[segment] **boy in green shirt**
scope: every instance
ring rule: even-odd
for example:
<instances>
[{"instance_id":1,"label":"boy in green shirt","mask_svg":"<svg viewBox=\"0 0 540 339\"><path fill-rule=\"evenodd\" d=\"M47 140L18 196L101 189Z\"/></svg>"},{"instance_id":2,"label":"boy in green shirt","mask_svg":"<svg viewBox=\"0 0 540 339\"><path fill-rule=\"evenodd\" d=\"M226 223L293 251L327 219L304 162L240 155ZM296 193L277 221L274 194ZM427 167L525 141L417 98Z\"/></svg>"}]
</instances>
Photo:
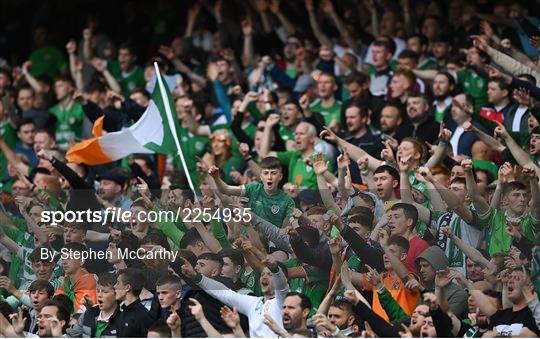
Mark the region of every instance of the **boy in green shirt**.
<instances>
[{"instance_id":1,"label":"boy in green shirt","mask_svg":"<svg viewBox=\"0 0 540 339\"><path fill-rule=\"evenodd\" d=\"M477 112L481 109L480 108L488 102L487 93L488 82L486 78L487 74L481 74L479 71L483 70L488 59L487 54L474 46L467 49L467 63L468 67L464 70L457 72L457 82L463 89L465 93L473 97L475 102L474 106Z\"/></svg>"},{"instance_id":2,"label":"boy in green shirt","mask_svg":"<svg viewBox=\"0 0 540 339\"><path fill-rule=\"evenodd\" d=\"M503 197L507 202L505 210L490 207L478 190L472 172L472 164L471 160L464 160L461 165L465 170L468 191L473 203L479 226L486 228L489 246L488 250L490 255L509 252L512 246L513 238L507 231L510 225L514 226L519 225L521 234L530 240L534 242L535 236L540 230L540 189L532 163L524 166L523 173L528 179L531 189L530 213L526 212L528 205L528 194L526 185L518 181L508 182L503 189Z\"/></svg>"},{"instance_id":3,"label":"boy in green shirt","mask_svg":"<svg viewBox=\"0 0 540 339\"><path fill-rule=\"evenodd\" d=\"M82 124L84 117L83 107L78 102L74 102L73 95L75 88L73 81L70 77L60 76L55 80L54 89L58 103L49 110L57 118L56 129L55 127L57 144L60 149L66 151L69 147L69 142L81 137L82 135Z\"/></svg>"},{"instance_id":4,"label":"boy in green shirt","mask_svg":"<svg viewBox=\"0 0 540 339\"><path fill-rule=\"evenodd\" d=\"M215 165L209 169L209 173L213 178L216 183L217 187L222 194L247 197L249 199L247 207L254 213L278 227L281 227L284 219L288 217L295 206L294 202L291 197L278 188L279 183L283 177L282 169L280 161L274 157L266 157L260 162L261 172L260 178L263 183L254 183L238 186L231 186L226 184L219 176L219 170Z\"/></svg>"},{"instance_id":5,"label":"boy in green shirt","mask_svg":"<svg viewBox=\"0 0 540 339\"><path fill-rule=\"evenodd\" d=\"M281 122L280 121L279 133L282 139L287 143L294 142L294 132L302 117L302 113L301 109L297 103L291 100L287 100L280 108Z\"/></svg>"},{"instance_id":6,"label":"boy in green shirt","mask_svg":"<svg viewBox=\"0 0 540 339\"><path fill-rule=\"evenodd\" d=\"M317 81L317 93L319 98L312 103L309 108L310 111L320 113L324 120L326 126L333 127L338 127L341 120L341 102L335 99L334 93L338 88L337 82L335 76L329 73L323 72Z\"/></svg>"},{"instance_id":7,"label":"boy in green shirt","mask_svg":"<svg viewBox=\"0 0 540 339\"><path fill-rule=\"evenodd\" d=\"M145 82L144 74L144 70L140 67L136 65L136 56L133 47L127 44L123 44L119 47L117 60L109 60L108 67L112 75L115 77L121 88L124 96L128 97L135 88L139 86L144 86Z\"/></svg>"}]
</instances>

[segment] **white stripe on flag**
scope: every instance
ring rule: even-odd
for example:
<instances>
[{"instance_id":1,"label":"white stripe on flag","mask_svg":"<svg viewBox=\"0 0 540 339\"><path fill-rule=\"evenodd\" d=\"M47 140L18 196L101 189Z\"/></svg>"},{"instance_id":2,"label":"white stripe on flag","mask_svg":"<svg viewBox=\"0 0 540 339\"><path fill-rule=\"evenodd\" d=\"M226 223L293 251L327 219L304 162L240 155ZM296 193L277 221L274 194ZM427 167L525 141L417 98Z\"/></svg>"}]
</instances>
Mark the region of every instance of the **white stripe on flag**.
<instances>
[{"instance_id":1,"label":"white stripe on flag","mask_svg":"<svg viewBox=\"0 0 540 339\"><path fill-rule=\"evenodd\" d=\"M142 117L133 125L129 129L132 133L134 137L140 145L145 145L151 142L155 143L157 145L161 146L163 142L164 138L164 133L162 119L161 115L158 108L152 99L150 103Z\"/></svg>"},{"instance_id":2,"label":"white stripe on flag","mask_svg":"<svg viewBox=\"0 0 540 339\"><path fill-rule=\"evenodd\" d=\"M110 159L115 160L123 158L131 154L138 153L154 153L154 152L142 146L129 129L105 134L98 139L99 144L103 151Z\"/></svg>"}]
</instances>

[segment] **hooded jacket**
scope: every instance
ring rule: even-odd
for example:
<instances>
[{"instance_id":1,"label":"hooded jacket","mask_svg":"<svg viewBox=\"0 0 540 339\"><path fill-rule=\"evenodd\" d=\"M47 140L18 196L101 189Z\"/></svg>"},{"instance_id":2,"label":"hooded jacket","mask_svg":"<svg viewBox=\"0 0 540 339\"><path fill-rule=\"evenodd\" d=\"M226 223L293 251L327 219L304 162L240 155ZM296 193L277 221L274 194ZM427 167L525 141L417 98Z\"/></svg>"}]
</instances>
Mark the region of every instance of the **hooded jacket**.
<instances>
[{"instance_id":1,"label":"hooded jacket","mask_svg":"<svg viewBox=\"0 0 540 339\"><path fill-rule=\"evenodd\" d=\"M452 312L459 318L463 316L467 310L467 303L468 295L467 291L455 283L452 282L443 288L444 295L448 301L449 306ZM449 262L443 250L437 246L432 246L428 248L418 256L415 263L419 271L420 268L420 260L424 259L432 266L435 271L446 270L449 266ZM434 281L424 281L423 283L427 290L434 290L435 288Z\"/></svg>"}]
</instances>

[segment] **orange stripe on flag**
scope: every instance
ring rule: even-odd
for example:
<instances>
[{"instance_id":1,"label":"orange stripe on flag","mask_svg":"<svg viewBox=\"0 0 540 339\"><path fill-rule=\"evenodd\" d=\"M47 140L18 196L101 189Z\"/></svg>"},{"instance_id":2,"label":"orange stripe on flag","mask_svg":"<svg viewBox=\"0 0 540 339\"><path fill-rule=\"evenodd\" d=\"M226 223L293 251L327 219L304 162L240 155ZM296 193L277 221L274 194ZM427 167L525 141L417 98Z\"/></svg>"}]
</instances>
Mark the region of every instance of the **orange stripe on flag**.
<instances>
[{"instance_id":1,"label":"orange stripe on flag","mask_svg":"<svg viewBox=\"0 0 540 339\"><path fill-rule=\"evenodd\" d=\"M103 129L104 115L100 117L94 122L92 133L95 137L99 137L102 136L103 132Z\"/></svg>"},{"instance_id":2,"label":"orange stripe on flag","mask_svg":"<svg viewBox=\"0 0 540 339\"><path fill-rule=\"evenodd\" d=\"M99 138L91 138L76 144L67 151L66 158L69 162L78 163L83 163L89 165L95 165L109 163L113 161L103 151L99 143Z\"/></svg>"}]
</instances>

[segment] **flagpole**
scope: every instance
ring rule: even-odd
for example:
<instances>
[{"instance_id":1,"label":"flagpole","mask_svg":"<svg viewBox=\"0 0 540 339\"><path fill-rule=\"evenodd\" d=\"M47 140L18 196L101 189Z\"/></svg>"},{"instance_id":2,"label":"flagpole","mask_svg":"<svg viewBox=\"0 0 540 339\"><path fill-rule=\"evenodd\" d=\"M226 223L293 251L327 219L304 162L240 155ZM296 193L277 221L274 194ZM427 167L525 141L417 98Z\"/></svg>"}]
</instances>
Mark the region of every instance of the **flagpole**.
<instances>
[{"instance_id":1,"label":"flagpole","mask_svg":"<svg viewBox=\"0 0 540 339\"><path fill-rule=\"evenodd\" d=\"M195 189L189 172L185 160L179 141L172 114L170 107L170 105L165 87L161 77L160 71L157 62L154 62L155 69L157 81L159 86L167 117L168 122L175 142L184 172L187 178L190 189L192 190L194 194L195 200L199 200Z\"/></svg>"}]
</instances>

